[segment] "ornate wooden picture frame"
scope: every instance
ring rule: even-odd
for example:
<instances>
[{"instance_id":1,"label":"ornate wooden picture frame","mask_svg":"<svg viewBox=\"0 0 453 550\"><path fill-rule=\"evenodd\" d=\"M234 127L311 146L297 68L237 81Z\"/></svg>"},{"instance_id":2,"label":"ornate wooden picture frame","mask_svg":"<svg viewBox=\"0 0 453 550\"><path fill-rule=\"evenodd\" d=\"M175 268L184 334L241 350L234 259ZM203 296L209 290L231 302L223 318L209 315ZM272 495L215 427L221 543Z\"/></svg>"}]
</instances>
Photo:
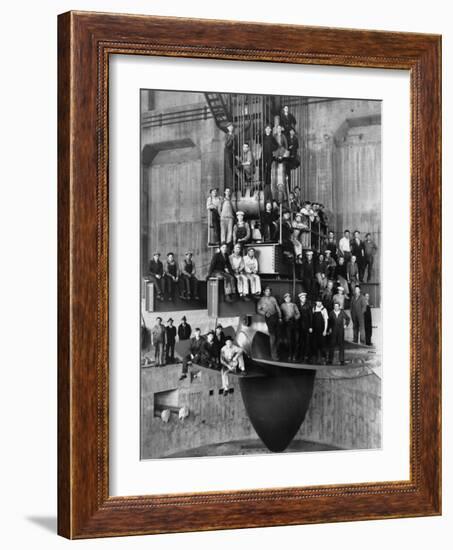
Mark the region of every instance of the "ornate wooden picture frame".
<instances>
[{"instance_id":1,"label":"ornate wooden picture frame","mask_svg":"<svg viewBox=\"0 0 453 550\"><path fill-rule=\"evenodd\" d=\"M81 538L191 531L436 515L441 513L441 78L441 38L435 35L217 21L77 12L70 12L59 16L58 191L59 310L58 379L58 533L69 538ZM411 118L411 212L410 333L410 480L341 485L123 497L109 496L109 213L108 146L109 56L114 55L161 56L408 70L410 74Z\"/></svg>"}]
</instances>

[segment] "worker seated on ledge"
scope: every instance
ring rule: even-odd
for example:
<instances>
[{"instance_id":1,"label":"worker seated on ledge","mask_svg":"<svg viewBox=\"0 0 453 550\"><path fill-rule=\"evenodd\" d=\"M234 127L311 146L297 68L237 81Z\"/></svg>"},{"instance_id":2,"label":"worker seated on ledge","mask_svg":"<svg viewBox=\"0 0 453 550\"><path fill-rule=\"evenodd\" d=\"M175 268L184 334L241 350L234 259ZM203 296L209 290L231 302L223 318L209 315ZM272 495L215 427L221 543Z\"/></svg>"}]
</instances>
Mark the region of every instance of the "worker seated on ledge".
<instances>
[{"instance_id":1,"label":"worker seated on ledge","mask_svg":"<svg viewBox=\"0 0 453 550\"><path fill-rule=\"evenodd\" d=\"M224 281L224 288L225 300L229 302L233 301L233 297L236 293L236 280L234 272L230 263L230 259L227 252L228 248L228 244L222 241L219 252L215 253L211 261L208 273L207 279L214 277Z\"/></svg>"},{"instance_id":2,"label":"worker seated on ledge","mask_svg":"<svg viewBox=\"0 0 453 550\"><path fill-rule=\"evenodd\" d=\"M225 338L225 344L221 350L220 356L222 383L222 387L225 396L229 388L228 372L234 372L241 371L241 373L245 375L246 373L242 348L234 344L230 335Z\"/></svg>"},{"instance_id":3,"label":"worker seated on ledge","mask_svg":"<svg viewBox=\"0 0 453 550\"><path fill-rule=\"evenodd\" d=\"M218 352L217 345L214 339L215 335L214 331L210 330L206 335L206 338L203 342L201 346L200 359L200 365L206 367L215 369L219 369Z\"/></svg>"}]
</instances>

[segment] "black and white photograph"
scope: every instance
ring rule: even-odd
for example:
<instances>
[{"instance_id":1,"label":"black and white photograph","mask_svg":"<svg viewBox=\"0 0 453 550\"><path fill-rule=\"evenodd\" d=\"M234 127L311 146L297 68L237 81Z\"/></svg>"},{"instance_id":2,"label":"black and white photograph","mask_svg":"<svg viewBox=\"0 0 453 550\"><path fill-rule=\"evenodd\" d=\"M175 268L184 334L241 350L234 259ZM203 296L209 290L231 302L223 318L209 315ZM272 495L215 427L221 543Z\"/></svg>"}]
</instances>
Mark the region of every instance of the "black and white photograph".
<instances>
[{"instance_id":1,"label":"black and white photograph","mask_svg":"<svg viewBox=\"0 0 453 550\"><path fill-rule=\"evenodd\" d=\"M382 434L381 384L382 380L381 247L382 212L381 189L381 100L317 97L294 96L144 89L140 90L140 255L140 372L140 459L151 459L381 449Z\"/></svg>"}]
</instances>

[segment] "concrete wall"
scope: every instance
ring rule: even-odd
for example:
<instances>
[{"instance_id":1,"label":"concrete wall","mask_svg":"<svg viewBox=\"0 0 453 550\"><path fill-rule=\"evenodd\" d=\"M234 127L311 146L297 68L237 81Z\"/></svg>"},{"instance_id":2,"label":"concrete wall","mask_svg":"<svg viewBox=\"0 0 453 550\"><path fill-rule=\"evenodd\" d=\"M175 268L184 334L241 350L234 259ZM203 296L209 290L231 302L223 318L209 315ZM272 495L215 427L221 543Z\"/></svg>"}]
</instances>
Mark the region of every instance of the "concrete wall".
<instances>
[{"instance_id":1,"label":"concrete wall","mask_svg":"<svg viewBox=\"0 0 453 550\"><path fill-rule=\"evenodd\" d=\"M155 113L167 114L189 109L204 109L206 105L203 94L195 93L155 92L154 111L144 110L142 125L142 158L143 162L142 181L142 268L146 269L149 260L155 250L159 250L163 257L167 251L173 251L180 261L188 249L192 249L200 276L205 277L211 254L207 247L207 227L206 198L211 187L218 187L223 180L223 133L216 126L213 118L153 127L148 124L146 116ZM142 109L148 105L147 93L142 93Z\"/></svg>"},{"instance_id":2,"label":"concrete wall","mask_svg":"<svg viewBox=\"0 0 453 550\"><path fill-rule=\"evenodd\" d=\"M202 369L200 379L179 381L180 367L170 366L163 368L142 368L142 440L141 458L157 458L206 445L245 439L258 439L245 411L236 377L230 377L234 393L225 397L218 392L221 387L220 374ZM313 441L347 449L362 449L379 448L381 444L381 385L379 377L366 367L349 369L327 369L316 377L313 396L305 421L295 438ZM190 412L189 417L182 422L173 414L167 424L154 415L154 393L179 388L179 406L187 406Z\"/></svg>"}]
</instances>

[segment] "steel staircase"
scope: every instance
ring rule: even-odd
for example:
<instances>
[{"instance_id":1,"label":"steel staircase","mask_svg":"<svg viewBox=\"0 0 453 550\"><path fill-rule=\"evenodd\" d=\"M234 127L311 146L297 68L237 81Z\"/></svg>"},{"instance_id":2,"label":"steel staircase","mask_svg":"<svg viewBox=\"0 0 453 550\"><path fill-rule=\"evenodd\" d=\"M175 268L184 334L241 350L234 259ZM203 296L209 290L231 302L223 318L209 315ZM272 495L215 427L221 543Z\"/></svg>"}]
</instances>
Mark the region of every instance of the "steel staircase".
<instances>
[{"instance_id":1,"label":"steel staircase","mask_svg":"<svg viewBox=\"0 0 453 550\"><path fill-rule=\"evenodd\" d=\"M217 127L223 131L226 131L226 123L230 120L232 120L232 116L230 112L224 99L223 94L219 93L204 93L205 97L210 110L215 120Z\"/></svg>"}]
</instances>

